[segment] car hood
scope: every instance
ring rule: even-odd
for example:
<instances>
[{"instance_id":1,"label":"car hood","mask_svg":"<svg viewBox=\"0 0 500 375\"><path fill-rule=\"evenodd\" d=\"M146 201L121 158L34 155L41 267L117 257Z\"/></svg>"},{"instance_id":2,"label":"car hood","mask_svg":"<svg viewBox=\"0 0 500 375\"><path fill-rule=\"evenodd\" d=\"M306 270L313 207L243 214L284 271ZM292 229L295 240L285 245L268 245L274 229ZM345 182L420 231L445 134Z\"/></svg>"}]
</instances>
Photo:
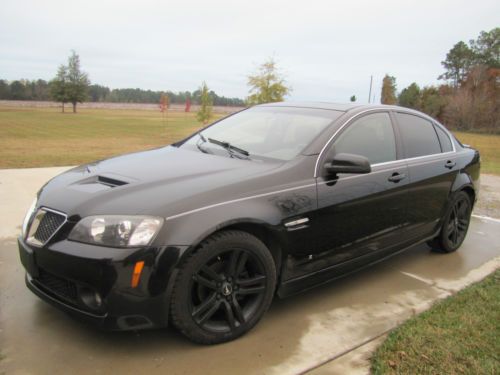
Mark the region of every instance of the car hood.
<instances>
[{"instance_id":1,"label":"car hood","mask_svg":"<svg viewBox=\"0 0 500 375\"><path fill-rule=\"evenodd\" d=\"M76 167L50 180L39 192L39 205L64 212L70 217L74 215L81 217L98 214L150 214L164 217L198 207L230 199L237 195L245 194L255 188L253 183L245 183L259 176L264 177L270 170L280 167L280 163L252 161L213 155L170 146L162 148L120 156Z\"/></svg>"}]
</instances>

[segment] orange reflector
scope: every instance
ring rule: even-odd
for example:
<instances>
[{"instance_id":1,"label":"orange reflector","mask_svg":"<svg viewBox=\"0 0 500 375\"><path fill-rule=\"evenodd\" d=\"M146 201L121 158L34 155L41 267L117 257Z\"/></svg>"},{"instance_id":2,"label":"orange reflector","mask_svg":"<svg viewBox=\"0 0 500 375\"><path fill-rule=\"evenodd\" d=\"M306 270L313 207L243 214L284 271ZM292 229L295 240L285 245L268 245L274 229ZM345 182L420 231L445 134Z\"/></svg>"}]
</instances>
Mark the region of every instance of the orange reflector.
<instances>
[{"instance_id":1,"label":"orange reflector","mask_svg":"<svg viewBox=\"0 0 500 375\"><path fill-rule=\"evenodd\" d=\"M140 278L144 265L144 261L140 261L135 264L131 281L131 287L134 288L138 286Z\"/></svg>"}]
</instances>

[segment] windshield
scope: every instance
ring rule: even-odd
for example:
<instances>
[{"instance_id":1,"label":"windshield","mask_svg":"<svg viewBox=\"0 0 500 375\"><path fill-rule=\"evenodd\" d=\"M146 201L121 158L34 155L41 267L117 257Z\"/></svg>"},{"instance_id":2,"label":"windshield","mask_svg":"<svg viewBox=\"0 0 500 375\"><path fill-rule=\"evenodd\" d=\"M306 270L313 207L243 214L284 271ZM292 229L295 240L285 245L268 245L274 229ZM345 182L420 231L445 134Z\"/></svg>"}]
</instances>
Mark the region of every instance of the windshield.
<instances>
[{"instance_id":1,"label":"windshield","mask_svg":"<svg viewBox=\"0 0 500 375\"><path fill-rule=\"evenodd\" d=\"M340 116L343 112L328 110L290 107L254 107L226 118L201 131L202 136L195 134L180 146L181 147L199 151L223 155L233 156L233 152L227 152L231 147L248 152L249 158L262 157L283 160L290 160L296 156L323 130L334 120ZM228 147L221 147L222 142Z\"/></svg>"}]
</instances>

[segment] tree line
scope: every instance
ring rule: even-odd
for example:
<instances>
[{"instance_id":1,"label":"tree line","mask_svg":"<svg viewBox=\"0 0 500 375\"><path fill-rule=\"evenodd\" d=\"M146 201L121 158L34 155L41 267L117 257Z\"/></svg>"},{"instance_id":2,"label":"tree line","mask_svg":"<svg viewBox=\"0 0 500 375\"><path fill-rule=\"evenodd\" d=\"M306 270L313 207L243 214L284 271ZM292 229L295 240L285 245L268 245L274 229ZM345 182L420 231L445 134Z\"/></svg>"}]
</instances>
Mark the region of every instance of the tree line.
<instances>
[{"instance_id":1,"label":"tree line","mask_svg":"<svg viewBox=\"0 0 500 375\"><path fill-rule=\"evenodd\" d=\"M174 92L170 91L154 91L135 88L111 89L105 86L97 84L90 84L87 90L87 97L86 101L93 102L136 103L158 103L161 97L162 93L167 95L170 99L170 103L180 104L184 104L188 97L193 104L200 104L201 93L200 89L193 91ZM0 79L0 100L19 100L48 101L52 100L48 81L42 79L34 80L23 79L11 81ZM245 100L238 98L229 98L217 95L212 89L208 92L212 99L214 105L221 106L245 106Z\"/></svg>"},{"instance_id":2,"label":"tree line","mask_svg":"<svg viewBox=\"0 0 500 375\"><path fill-rule=\"evenodd\" d=\"M93 102L107 102L130 103L159 103L162 94L168 95L169 103L180 104L184 104L188 99L194 104L201 104L201 90L172 92L173 91L159 91L145 90L137 88L111 89L104 86L95 84L89 86L88 93L89 100ZM245 101L239 98L230 98L217 95L212 89L208 92L213 104L217 106L245 106Z\"/></svg>"},{"instance_id":3,"label":"tree line","mask_svg":"<svg viewBox=\"0 0 500 375\"><path fill-rule=\"evenodd\" d=\"M66 103L71 103L73 107L73 112L76 113L77 104L84 101L97 102L142 103L159 103L162 112L172 103L179 104L186 104L186 112L192 103L200 105L197 114L197 120L205 124L212 118L212 105L225 106L241 106L282 101L291 91L284 78L278 69L275 60L271 58L259 66L257 72L248 76L248 84L250 88L250 94L246 101L239 98L230 98L219 96L204 82L197 90L180 92L143 90L138 88L113 89L97 84L91 84L87 74L80 69L80 58L73 50L66 65L60 65L55 78L49 82L42 80L18 80L10 82L0 79L0 99L13 100L53 100L62 103L62 113Z\"/></svg>"},{"instance_id":4,"label":"tree line","mask_svg":"<svg viewBox=\"0 0 500 375\"><path fill-rule=\"evenodd\" d=\"M467 43L460 41L451 48L442 64L445 72L437 78L444 81L442 85L420 87L415 81L397 93L396 78L389 75L385 76L382 83L381 102L385 104L394 104L419 110L436 118L449 127L458 130L500 132L500 28L495 28L488 32L483 31L479 34L478 38Z\"/></svg>"},{"instance_id":5,"label":"tree line","mask_svg":"<svg viewBox=\"0 0 500 375\"><path fill-rule=\"evenodd\" d=\"M170 91L154 91L135 88L111 89L105 86L97 84L90 84L87 90L87 97L86 101L93 102L136 103L159 103L162 93L167 95L171 103L180 104L184 104L188 98L194 104L200 104L201 97L201 93L200 89L193 91L174 92ZM19 100L48 101L53 100L48 81L42 79L34 80L23 79L10 81L4 79L0 79L0 100ZM229 98L217 95L213 90L209 90L209 94L212 99L213 104L219 106L245 106L245 100L238 98Z\"/></svg>"},{"instance_id":6,"label":"tree line","mask_svg":"<svg viewBox=\"0 0 500 375\"><path fill-rule=\"evenodd\" d=\"M23 79L11 81L0 79L0 100L27 100L46 101L53 100L63 103L71 103L76 112L76 104L84 101L97 102L132 103L159 103L163 95L168 96L168 103L184 104L189 100L192 104L202 105L203 87L191 92L187 91L180 92L147 90L136 88L113 89L99 84L90 84L87 74L81 71L80 66L79 56L73 51L68 60L68 65L61 65L55 78L49 82L42 79L34 80ZM211 104L218 106L245 106L245 101L239 98L229 98L217 95L212 89L205 93L210 99Z\"/></svg>"},{"instance_id":7,"label":"tree line","mask_svg":"<svg viewBox=\"0 0 500 375\"><path fill-rule=\"evenodd\" d=\"M8 81L4 79L0 79L0 100L29 100L46 101L51 100L50 94L49 83L43 79L33 80L19 79L21 80Z\"/></svg>"}]
</instances>

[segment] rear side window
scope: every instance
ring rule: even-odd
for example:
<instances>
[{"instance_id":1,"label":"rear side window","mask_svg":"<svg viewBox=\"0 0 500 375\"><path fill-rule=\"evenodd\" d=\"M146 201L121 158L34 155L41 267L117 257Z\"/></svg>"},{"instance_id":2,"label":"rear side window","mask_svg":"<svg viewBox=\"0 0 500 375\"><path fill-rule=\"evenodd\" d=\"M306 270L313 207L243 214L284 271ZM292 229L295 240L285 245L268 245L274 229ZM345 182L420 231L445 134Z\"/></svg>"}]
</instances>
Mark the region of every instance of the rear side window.
<instances>
[{"instance_id":1,"label":"rear side window","mask_svg":"<svg viewBox=\"0 0 500 375\"><path fill-rule=\"evenodd\" d=\"M451 142L450 138L439 126L435 126L436 132L438 136L441 145L442 151L443 152L448 152L453 151L452 143Z\"/></svg>"},{"instance_id":2,"label":"rear side window","mask_svg":"<svg viewBox=\"0 0 500 375\"><path fill-rule=\"evenodd\" d=\"M377 113L364 116L350 125L340 136L334 145L334 153L349 153L364 156L373 164L396 160L396 150L395 139L391 120L388 113Z\"/></svg>"},{"instance_id":3,"label":"rear side window","mask_svg":"<svg viewBox=\"0 0 500 375\"><path fill-rule=\"evenodd\" d=\"M402 113L396 113L402 139L405 150L406 158L416 157L441 153L441 149L436 132L432 123L420 117Z\"/></svg>"}]
</instances>

